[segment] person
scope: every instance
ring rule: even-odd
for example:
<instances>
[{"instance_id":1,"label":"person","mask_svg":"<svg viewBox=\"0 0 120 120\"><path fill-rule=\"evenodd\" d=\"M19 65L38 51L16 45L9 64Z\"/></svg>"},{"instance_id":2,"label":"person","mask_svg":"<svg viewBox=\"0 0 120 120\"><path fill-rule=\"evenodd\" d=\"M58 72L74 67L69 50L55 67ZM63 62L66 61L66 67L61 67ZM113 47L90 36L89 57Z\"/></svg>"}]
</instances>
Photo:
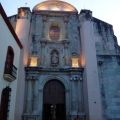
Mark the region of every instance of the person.
<instances>
[{"instance_id":1,"label":"person","mask_svg":"<svg viewBox=\"0 0 120 120\"><path fill-rule=\"evenodd\" d=\"M80 120L79 116L77 115L74 120Z\"/></svg>"}]
</instances>

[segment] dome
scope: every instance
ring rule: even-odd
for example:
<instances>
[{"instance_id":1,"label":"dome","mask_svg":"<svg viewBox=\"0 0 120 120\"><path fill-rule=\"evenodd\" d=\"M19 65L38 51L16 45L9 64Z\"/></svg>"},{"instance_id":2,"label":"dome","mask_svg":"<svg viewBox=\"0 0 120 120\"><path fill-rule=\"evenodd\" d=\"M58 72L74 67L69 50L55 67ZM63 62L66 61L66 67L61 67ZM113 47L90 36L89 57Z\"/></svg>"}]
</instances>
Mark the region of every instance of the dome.
<instances>
[{"instance_id":1,"label":"dome","mask_svg":"<svg viewBox=\"0 0 120 120\"><path fill-rule=\"evenodd\" d=\"M54 0L48 0L50 1L45 1L36 5L33 9L33 11L42 11L40 10L49 11L58 11L71 12L78 12L76 8L70 4L62 1Z\"/></svg>"}]
</instances>

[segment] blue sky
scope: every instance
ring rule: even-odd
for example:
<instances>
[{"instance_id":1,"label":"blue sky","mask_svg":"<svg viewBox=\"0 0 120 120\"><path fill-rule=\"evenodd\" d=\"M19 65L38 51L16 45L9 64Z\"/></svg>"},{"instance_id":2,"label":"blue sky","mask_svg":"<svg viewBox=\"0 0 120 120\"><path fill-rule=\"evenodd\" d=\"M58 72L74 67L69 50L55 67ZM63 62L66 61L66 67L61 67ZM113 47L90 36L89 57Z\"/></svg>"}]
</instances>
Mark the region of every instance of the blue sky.
<instances>
[{"instance_id":1,"label":"blue sky","mask_svg":"<svg viewBox=\"0 0 120 120\"><path fill-rule=\"evenodd\" d=\"M79 12L81 11L79 10L86 8L84 9L88 9L92 11L93 12L93 16L101 20L113 25L114 32L117 37L119 46L120 44L120 0L64 0L64 1L69 3L73 5L75 7L76 7ZM18 0L20 1L16 0L0 0L0 2L1 2L4 9L7 15L7 16L11 16L17 13L17 8L21 7L25 7L25 3L27 3L26 7L30 7L31 11L35 5L41 2L43 2L43 0Z\"/></svg>"}]
</instances>

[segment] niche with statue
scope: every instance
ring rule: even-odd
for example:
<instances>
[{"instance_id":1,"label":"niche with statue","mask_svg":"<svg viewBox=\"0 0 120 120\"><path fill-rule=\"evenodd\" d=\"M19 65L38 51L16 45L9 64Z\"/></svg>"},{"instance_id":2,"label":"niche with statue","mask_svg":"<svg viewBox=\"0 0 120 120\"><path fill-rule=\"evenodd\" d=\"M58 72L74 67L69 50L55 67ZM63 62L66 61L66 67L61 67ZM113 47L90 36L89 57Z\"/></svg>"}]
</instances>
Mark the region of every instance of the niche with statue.
<instances>
[{"instance_id":1,"label":"niche with statue","mask_svg":"<svg viewBox=\"0 0 120 120\"><path fill-rule=\"evenodd\" d=\"M51 66L53 67L57 67L59 64L59 52L56 50L52 50L51 55Z\"/></svg>"}]
</instances>

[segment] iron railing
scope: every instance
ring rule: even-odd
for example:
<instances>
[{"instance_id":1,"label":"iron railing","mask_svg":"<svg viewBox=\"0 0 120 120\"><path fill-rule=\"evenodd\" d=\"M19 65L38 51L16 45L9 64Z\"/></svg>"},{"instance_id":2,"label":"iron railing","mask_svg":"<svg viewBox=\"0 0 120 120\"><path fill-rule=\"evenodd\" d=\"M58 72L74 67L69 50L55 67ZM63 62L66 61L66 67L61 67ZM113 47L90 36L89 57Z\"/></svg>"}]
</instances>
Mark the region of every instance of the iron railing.
<instances>
[{"instance_id":1,"label":"iron railing","mask_svg":"<svg viewBox=\"0 0 120 120\"><path fill-rule=\"evenodd\" d=\"M4 74L9 74L16 79L17 73L17 68L11 63L5 62L5 67Z\"/></svg>"}]
</instances>

